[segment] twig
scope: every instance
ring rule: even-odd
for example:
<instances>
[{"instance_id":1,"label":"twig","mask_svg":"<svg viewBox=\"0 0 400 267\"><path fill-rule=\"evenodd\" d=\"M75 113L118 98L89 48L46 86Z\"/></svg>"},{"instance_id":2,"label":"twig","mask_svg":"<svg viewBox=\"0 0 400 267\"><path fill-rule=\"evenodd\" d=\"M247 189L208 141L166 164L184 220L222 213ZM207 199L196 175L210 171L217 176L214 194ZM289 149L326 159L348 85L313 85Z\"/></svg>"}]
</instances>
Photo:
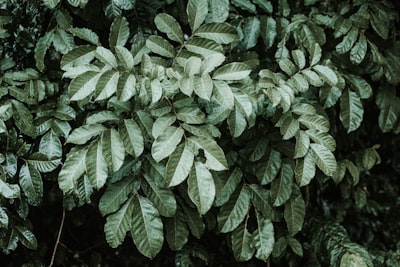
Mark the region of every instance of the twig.
<instances>
[{"instance_id":1,"label":"twig","mask_svg":"<svg viewBox=\"0 0 400 267\"><path fill-rule=\"evenodd\" d=\"M65 208L63 208L62 218L58 233L57 239L55 244L52 256L51 261L49 265L49 267L52 267L54 262L55 257L58 246L60 244L60 240L62 232L65 219Z\"/></svg>"}]
</instances>

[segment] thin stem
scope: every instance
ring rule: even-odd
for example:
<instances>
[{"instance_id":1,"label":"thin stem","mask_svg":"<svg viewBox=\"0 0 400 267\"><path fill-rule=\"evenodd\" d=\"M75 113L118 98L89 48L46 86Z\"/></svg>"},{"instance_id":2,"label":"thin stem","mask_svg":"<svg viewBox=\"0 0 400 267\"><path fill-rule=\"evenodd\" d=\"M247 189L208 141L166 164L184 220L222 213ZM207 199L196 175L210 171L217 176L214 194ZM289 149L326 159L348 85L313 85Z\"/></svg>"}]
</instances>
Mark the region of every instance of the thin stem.
<instances>
[{"instance_id":1,"label":"thin stem","mask_svg":"<svg viewBox=\"0 0 400 267\"><path fill-rule=\"evenodd\" d=\"M57 239L54 248L50 264L49 263L49 267L51 267L53 266L56 253L59 243L60 245L60 240L62 232L65 219L65 208L63 208L63 210L61 222L59 229Z\"/></svg>"}]
</instances>

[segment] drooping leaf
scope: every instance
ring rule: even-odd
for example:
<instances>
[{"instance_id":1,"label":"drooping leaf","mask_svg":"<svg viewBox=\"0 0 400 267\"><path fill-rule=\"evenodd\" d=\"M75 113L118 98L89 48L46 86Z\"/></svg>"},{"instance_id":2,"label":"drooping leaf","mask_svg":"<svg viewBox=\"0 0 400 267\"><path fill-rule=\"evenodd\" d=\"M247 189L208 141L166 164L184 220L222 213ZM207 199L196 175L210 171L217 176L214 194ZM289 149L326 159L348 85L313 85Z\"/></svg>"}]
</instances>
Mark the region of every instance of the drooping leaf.
<instances>
[{"instance_id":1,"label":"drooping leaf","mask_svg":"<svg viewBox=\"0 0 400 267\"><path fill-rule=\"evenodd\" d=\"M208 4L207 0L189 0L186 11L187 12L189 24L192 30L192 32L195 32L204 21L207 15L208 11Z\"/></svg>"},{"instance_id":2,"label":"drooping leaf","mask_svg":"<svg viewBox=\"0 0 400 267\"><path fill-rule=\"evenodd\" d=\"M348 133L349 133L359 128L363 119L364 110L360 99L355 92L346 89L343 93L340 99L340 113L339 117L344 127L346 128Z\"/></svg>"},{"instance_id":3,"label":"drooping leaf","mask_svg":"<svg viewBox=\"0 0 400 267\"><path fill-rule=\"evenodd\" d=\"M294 170L297 183L300 186L305 186L309 184L311 180L315 177L316 171L316 167L315 162L313 158L310 153L307 153L304 157L304 158L296 160L296 165Z\"/></svg>"},{"instance_id":4,"label":"drooping leaf","mask_svg":"<svg viewBox=\"0 0 400 267\"><path fill-rule=\"evenodd\" d=\"M116 46L125 46L128 40L130 33L128 20L124 17L117 17L113 22L111 25L109 39L109 44L111 48L112 48Z\"/></svg>"},{"instance_id":5,"label":"drooping leaf","mask_svg":"<svg viewBox=\"0 0 400 267\"><path fill-rule=\"evenodd\" d=\"M304 222L305 212L305 203L301 194L302 193L300 193L295 196L293 196L285 203L284 218L289 231L289 234L293 236L299 232L302 228Z\"/></svg>"},{"instance_id":6,"label":"drooping leaf","mask_svg":"<svg viewBox=\"0 0 400 267\"><path fill-rule=\"evenodd\" d=\"M179 24L176 20L175 18L168 14L164 13L160 13L155 17L154 21L156 26L158 30L166 34L167 34L168 38L174 41L178 42L182 44L183 42L183 32Z\"/></svg>"},{"instance_id":7,"label":"drooping leaf","mask_svg":"<svg viewBox=\"0 0 400 267\"><path fill-rule=\"evenodd\" d=\"M255 257L265 262L267 261L272 252L274 245L275 241L274 234L274 228L272 223L269 219L263 218L261 214L256 213L258 228L253 234L253 245L256 250Z\"/></svg>"},{"instance_id":8,"label":"drooping leaf","mask_svg":"<svg viewBox=\"0 0 400 267\"><path fill-rule=\"evenodd\" d=\"M54 35L54 32L50 31L51 32L48 32L37 41L35 49L35 60L37 68L42 72L45 68L45 61L44 63L46 53L52 42L52 39ZM59 0L47 0L51 2L58 1L59 3Z\"/></svg>"},{"instance_id":9,"label":"drooping leaf","mask_svg":"<svg viewBox=\"0 0 400 267\"><path fill-rule=\"evenodd\" d=\"M337 165L336 160L334 156L331 151L326 148L325 146L318 144L313 143L311 144L310 145L310 152L315 161L315 162L318 167L324 174L328 176L332 176L335 173Z\"/></svg>"},{"instance_id":10,"label":"drooping leaf","mask_svg":"<svg viewBox=\"0 0 400 267\"><path fill-rule=\"evenodd\" d=\"M246 224L242 224L236 228L233 232L231 236L232 249L235 259L240 262L242 261L246 261L250 260L253 256L255 252L255 248L252 245L252 236L246 228Z\"/></svg>"},{"instance_id":11,"label":"drooping leaf","mask_svg":"<svg viewBox=\"0 0 400 267\"><path fill-rule=\"evenodd\" d=\"M270 202L271 198L270 197L270 191L266 189L262 186L257 184L252 184L248 186L251 196L251 202L255 209L259 212L266 218L273 220L275 220L275 211L274 211Z\"/></svg>"},{"instance_id":12,"label":"drooping leaf","mask_svg":"<svg viewBox=\"0 0 400 267\"><path fill-rule=\"evenodd\" d=\"M57 6L60 1L61 0L42 0L43 4L48 7L48 8L53 9Z\"/></svg>"},{"instance_id":13,"label":"drooping leaf","mask_svg":"<svg viewBox=\"0 0 400 267\"><path fill-rule=\"evenodd\" d=\"M217 217L218 225L219 230L223 233L227 233L232 231L236 229L242 222L245 218L249 210L250 206L250 193L247 187L243 186L242 188L238 188L226 204L222 206Z\"/></svg>"},{"instance_id":14,"label":"drooping leaf","mask_svg":"<svg viewBox=\"0 0 400 267\"><path fill-rule=\"evenodd\" d=\"M271 195L273 202L273 206L278 207L276 206L280 206L283 204L289 199L292 192L293 178L293 170L291 166L287 163L283 163L281 169L280 173L278 177L272 181L271 188Z\"/></svg>"},{"instance_id":15,"label":"drooping leaf","mask_svg":"<svg viewBox=\"0 0 400 267\"><path fill-rule=\"evenodd\" d=\"M19 183L23 192L27 196L27 200L30 205L37 206L40 204L43 196L43 183L42 178L38 170L31 164L27 163L22 166L20 170L19 177Z\"/></svg>"},{"instance_id":16,"label":"drooping leaf","mask_svg":"<svg viewBox=\"0 0 400 267\"><path fill-rule=\"evenodd\" d=\"M223 183L220 188L217 188L215 203L216 206L221 206L225 204L231 197L237 188L237 187L242 180L243 173L242 172L239 168L235 168L233 171L226 175L228 177L225 177Z\"/></svg>"},{"instance_id":17,"label":"drooping leaf","mask_svg":"<svg viewBox=\"0 0 400 267\"><path fill-rule=\"evenodd\" d=\"M91 184L95 189L99 189L103 187L108 177L108 173L107 164L103 155L101 143L98 140L98 142L91 144L87 152L86 157L86 170L89 180Z\"/></svg>"},{"instance_id":18,"label":"drooping leaf","mask_svg":"<svg viewBox=\"0 0 400 267\"><path fill-rule=\"evenodd\" d=\"M101 137L101 141L103 153L103 155L109 168L115 173L120 169L123 164L125 157L125 150L124 145L121 139L121 137L118 131L112 128L104 131Z\"/></svg>"},{"instance_id":19,"label":"drooping leaf","mask_svg":"<svg viewBox=\"0 0 400 267\"><path fill-rule=\"evenodd\" d=\"M61 163L61 158L57 157L50 157L46 154L38 153L34 153L30 155L28 160L27 161L36 168L39 172L43 173L47 173L52 171L56 169Z\"/></svg>"},{"instance_id":20,"label":"drooping leaf","mask_svg":"<svg viewBox=\"0 0 400 267\"><path fill-rule=\"evenodd\" d=\"M196 161L189 174L189 177L187 181L188 185L188 194L193 203L196 205L198 212L202 215L206 214L211 207L214 202L215 197L216 193L215 184L211 173L206 167L203 163Z\"/></svg>"},{"instance_id":21,"label":"drooping leaf","mask_svg":"<svg viewBox=\"0 0 400 267\"><path fill-rule=\"evenodd\" d=\"M193 164L194 160L194 154L191 150L189 146L185 143L178 146L175 150L170 156L166 166L166 184L170 187L176 186L183 182L188 176Z\"/></svg>"},{"instance_id":22,"label":"drooping leaf","mask_svg":"<svg viewBox=\"0 0 400 267\"><path fill-rule=\"evenodd\" d=\"M184 130L182 128L173 126L168 126L162 134L160 134L154 142L152 146L151 153L154 159L158 162L167 157L173 152L174 152L177 146L181 141L182 138L184 134Z\"/></svg>"},{"instance_id":23,"label":"drooping leaf","mask_svg":"<svg viewBox=\"0 0 400 267\"><path fill-rule=\"evenodd\" d=\"M165 232L166 230L165 236L168 244L171 250L175 251L179 251L180 250L185 246L188 241L189 234L189 230L187 225L186 222L186 218L182 210L181 209L177 209L175 216L174 216L170 218L166 218L165 225Z\"/></svg>"},{"instance_id":24,"label":"drooping leaf","mask_svg":"<svg viewBox=\"0 0 400 267\"><path fill-rule=\"evenodd\" d=\"M260 35L260 22L259 18L255 17L250 17L245 20L242 30L243 32L243 38L242 42L246 50L248 50L256 46L258 39Z\"/></svg>"},{"instance_id":25,"label":"drooping leaf","mask_svg":"<svg viewBox=\"0 0 400 267\"><path fill-rule=\"evenodd\" d=\"M107 216L106 222L104 226L104 230L106 239L108 244L113 248L115 248L122 244L128 231L131 230L132 225L134 221L133 222L134 207L136 203L135 198L131 197L114 213Z\"/></svg>"},{"instance_id":26,"label":"drooping leaf","mask_svg":"<svg viewBox=\"0 0 400 267\"><path fill-rule=\"evenodd\" d=\"M309 135L304 132L305 131L299 130L296 135L295 154L294 158L300 158L305 156L308 151L310 142L310 138Z\"/></svg>"},{"instance_id":27,"label":"drooping leaf","mask_svg":"<svg viewBox=\"0 0 400 267\"><path fill-rule=\"evenodd\" d=\"M81 149L77 148L72 150L68 153L65 161L58 176L58 183L60 188L64 194L67 193L76 188L77 180L83 175L86 170L86 157L87 149Z\"/></svg>"},{"instance_id":28,"label":"drooping leaf","mask_svg":"<svg viewBox=\"0 0 400 267\"><path fill-rule=\"evenodd\" d=\"M151 259L155 257L160 251L163 245L164 240L163 225L161 218L157 210L151 202L146 198L137 194L134 198L133 211L133 215L131 219L131 223L132 223L130 231L131 231L132 238L137 248L142 254Z\"/></svg>"},{"instance_id":29,"label":"drooping leaf","mask_svg":"<svg viewBox=\"0 0 400 267\"><path fill-rule=\"evenodd\" d=\"M18 234L19 240L24 246L32 250L36 250L38 246L38 242L33 232L26 227L27 226L15 226L14 228Z\"/></svg>"}]
</instances>

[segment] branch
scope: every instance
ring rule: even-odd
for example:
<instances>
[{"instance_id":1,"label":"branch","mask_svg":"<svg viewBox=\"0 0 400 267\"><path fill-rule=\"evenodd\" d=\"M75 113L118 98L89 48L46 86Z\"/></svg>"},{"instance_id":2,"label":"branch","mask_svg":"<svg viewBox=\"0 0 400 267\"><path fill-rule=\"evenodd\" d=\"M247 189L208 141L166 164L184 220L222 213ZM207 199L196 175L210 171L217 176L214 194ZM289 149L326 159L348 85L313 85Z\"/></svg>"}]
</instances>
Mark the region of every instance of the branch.
<instances>
[{"instance_id":1,"label":"branch","mask_svg":"<svg viewBox=\"0 0 400 267\"><path fill-rule=\"evenodd\" d=\"M65 208L63 208L62 218L58 233L57 239L54 247L53 254L52 253L51 261L48 267L52 267L54 262L55 257L58 246L60 244L60 240L62 232L65 219Z\"/></svg>"}]
</instances>

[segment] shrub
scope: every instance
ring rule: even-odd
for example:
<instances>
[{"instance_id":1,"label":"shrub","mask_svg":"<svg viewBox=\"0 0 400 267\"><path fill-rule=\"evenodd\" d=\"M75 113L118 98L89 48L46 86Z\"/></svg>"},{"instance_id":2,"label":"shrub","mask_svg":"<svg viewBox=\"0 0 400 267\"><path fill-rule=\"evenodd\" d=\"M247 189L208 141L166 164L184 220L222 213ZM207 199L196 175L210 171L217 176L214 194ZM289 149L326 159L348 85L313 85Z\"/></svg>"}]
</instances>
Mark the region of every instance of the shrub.
<instances>
[{"instance_id":1,"label":"shrub","mask_svg":"<svg viewBox=\"0 0 400 267\"><path fill-rule=\"evenodd\" d=\"M396 266L400 265L399 198L400 150L400 101L398 87L400 81L399 4L394 1L339 1L195 0L139 1L37 0L33 1L1 1L0 33L2 40L0 103L0 245L11 267L20 263L25 266L60 265L129 265L152 266L164 264L179 266L255 266L267 261L267 266ZM120 260L113 259L113 253L120 255Z\"/></svg>"}]
</instances>

